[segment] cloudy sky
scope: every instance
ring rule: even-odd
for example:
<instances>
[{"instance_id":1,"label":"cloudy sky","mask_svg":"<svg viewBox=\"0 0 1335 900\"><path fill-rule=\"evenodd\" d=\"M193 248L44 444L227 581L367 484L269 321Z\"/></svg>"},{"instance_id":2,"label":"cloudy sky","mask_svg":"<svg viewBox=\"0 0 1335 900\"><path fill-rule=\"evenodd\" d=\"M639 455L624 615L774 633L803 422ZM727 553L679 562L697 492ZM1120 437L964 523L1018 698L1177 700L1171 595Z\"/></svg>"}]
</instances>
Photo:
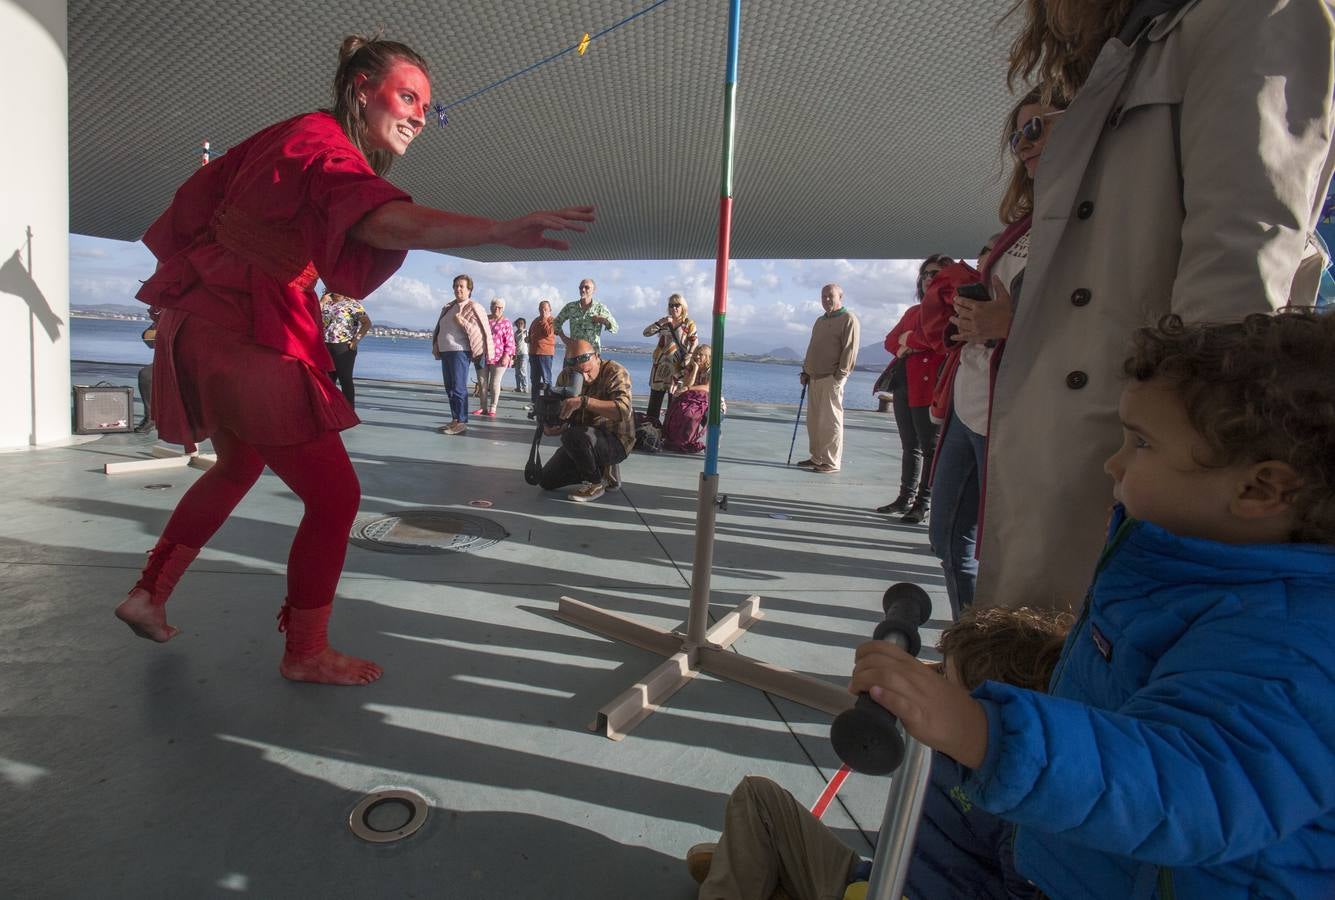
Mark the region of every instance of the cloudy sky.
<instances>
[{"instance_id":1,"label":"cloudy sky","mask_svg":"<svg viewBox=\"0 0 1335 900\"><path fill-rule=\"evenodd\" d=\"M598 283L596 298L610 306L622 329L617 342L640 343L643 327L665 312L666 296L675 292L685 296L691 315L708 331L713 299L713 260L587 261L480 263L434 253L413 251L400 271L364 302L374 321L424 329L433 327L440 307L451 298L451 279L458 273L470 273L476 282L475 298L484 303L497 296L506 298L508 317L534 317L539 299L552 299L554 307L577 297L578 281L589 276ZM819 292L822 285L833 280L844 288L846 303L862 321L863 345L879 341L912 301L918 260L740 260L730 265L727 349L742 352L763 352L785 346L803 351L813 320L820 315ZM142 244L71 235L71 305L107 304L135 306L134 292L155 266L152 256Z\"/></svg>"}]
</instances>

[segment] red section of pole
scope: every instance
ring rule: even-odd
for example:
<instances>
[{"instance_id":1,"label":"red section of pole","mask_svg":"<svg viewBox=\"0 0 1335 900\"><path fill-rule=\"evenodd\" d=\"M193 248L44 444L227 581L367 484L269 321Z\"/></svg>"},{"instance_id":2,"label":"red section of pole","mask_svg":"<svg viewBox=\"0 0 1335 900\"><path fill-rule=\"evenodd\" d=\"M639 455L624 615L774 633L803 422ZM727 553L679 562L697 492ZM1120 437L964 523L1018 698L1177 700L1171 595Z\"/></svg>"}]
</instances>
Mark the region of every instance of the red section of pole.
<instances>
[{"instance_id":1,"label":"red section of pole","mask_svg":"<svg viewBox=\"0 0 1335 900\"><path fill-rule=\"evenodd\" d=\"M732 196L722 196L720 200L719 219L719 229L717 247L715 281L714 304L713 311L716 316L726 314L727 298L727 273L730 260L730 248L732 209Z\"/></svg>"}]
</instances>

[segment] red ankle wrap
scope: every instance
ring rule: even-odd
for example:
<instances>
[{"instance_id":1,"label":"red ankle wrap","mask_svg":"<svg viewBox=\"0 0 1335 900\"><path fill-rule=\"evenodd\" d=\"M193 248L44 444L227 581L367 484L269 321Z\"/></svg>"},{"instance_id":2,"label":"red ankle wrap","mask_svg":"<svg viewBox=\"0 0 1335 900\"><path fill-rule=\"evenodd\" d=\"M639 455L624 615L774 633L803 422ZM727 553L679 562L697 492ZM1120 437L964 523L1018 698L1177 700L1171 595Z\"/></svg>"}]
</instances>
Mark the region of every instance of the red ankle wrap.
<instances>
[{"instance_id":1,"label":"red ankle wrap","mask_svg":"<svg viewBox=\"0 0 1335 900\"><path fill-rule=\"evenodd\" d=\"M152 604L161 605L166 603L180 578L193 560L197 557L200 549L187 547L183 545L160 540L148 553L149 559L133 589L142 589L150 595Z\"/></svg>"},{"instance_id":2,"label":"red ankle wrap","mask_svg":"<svg viewBox=\"0 0 1335 900\"><path fill-rule=\"evenodd\" d=\"M310 657L318 654L328 647L327 634L327 624L332 611L332 604L311 608L300 608L285 604L278 613L278 631L286 633L286 653L299 657Z\"/></svg>"}]
</instances>

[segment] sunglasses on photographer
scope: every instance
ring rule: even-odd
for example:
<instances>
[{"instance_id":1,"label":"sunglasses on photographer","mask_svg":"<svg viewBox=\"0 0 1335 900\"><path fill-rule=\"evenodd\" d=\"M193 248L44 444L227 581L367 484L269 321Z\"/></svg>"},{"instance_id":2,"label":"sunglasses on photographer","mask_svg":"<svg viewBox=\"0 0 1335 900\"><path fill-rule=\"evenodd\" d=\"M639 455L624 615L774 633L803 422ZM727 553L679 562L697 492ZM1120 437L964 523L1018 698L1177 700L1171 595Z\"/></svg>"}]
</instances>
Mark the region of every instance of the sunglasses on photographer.
<instances>
[{"instance_id":1,"label":"sunglasses on photographer","mask_svg":"<svg viewBox=\"0 0 1335 900\"><path fill-rule=\"evenodd\" d=\"M1009 146L1012 153L1018 153L1019 148L1022 140L1027 141L1032 144L1036 142L1042 138L1046 129L1045 119L1063 114L1064 110L1059 110L1034 117L1010 134L1009 141Z\"/></svg>"},{"instance_id":2,"label":"sunglasses on photographer","mask_svg":"<svg viewBox=\"0 0 1335 900\"><path fill-rule=\"evenodd\" d=\"M565 357L564 362L565 368L573 368L587 362L595 357L597 353L589 352L572 357Z\"/></svg>"}]
</instances>

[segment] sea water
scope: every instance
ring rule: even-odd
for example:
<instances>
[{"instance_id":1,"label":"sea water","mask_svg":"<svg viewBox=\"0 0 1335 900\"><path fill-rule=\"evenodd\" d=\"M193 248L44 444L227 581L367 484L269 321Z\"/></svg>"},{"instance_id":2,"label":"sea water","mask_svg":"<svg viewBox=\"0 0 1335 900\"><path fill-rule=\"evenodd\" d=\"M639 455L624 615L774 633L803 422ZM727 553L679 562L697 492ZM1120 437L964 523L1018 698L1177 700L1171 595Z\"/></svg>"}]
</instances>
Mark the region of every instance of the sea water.
<instances>
[{"instance_id":1,"label":"sea water","mask_svg":"<svg viewBox=\"0 0 1335 900\"><path fill-rule=\"evenodd\" d=\"M360 378L400 381L440 382L442 366L431 354L427 340L368 336L359 345L354 375ZM149 364L153 353L142 341L140 335L148 325L146 321L88 318L71 318L71 359L120 363ZM723 366L724 398L737 401L797 404L801 392L798 367L779 364L724 360ZM604 357L616 360L629 371L638 407L647 398L651 357L648 352L636 353L609 350ZM878 403L870 390L878 373L855 371L845 386L845 408L874 409ZM514 374L512 370L503 377L506 389L514 386Z\"/></svg>"}]
</instances>

